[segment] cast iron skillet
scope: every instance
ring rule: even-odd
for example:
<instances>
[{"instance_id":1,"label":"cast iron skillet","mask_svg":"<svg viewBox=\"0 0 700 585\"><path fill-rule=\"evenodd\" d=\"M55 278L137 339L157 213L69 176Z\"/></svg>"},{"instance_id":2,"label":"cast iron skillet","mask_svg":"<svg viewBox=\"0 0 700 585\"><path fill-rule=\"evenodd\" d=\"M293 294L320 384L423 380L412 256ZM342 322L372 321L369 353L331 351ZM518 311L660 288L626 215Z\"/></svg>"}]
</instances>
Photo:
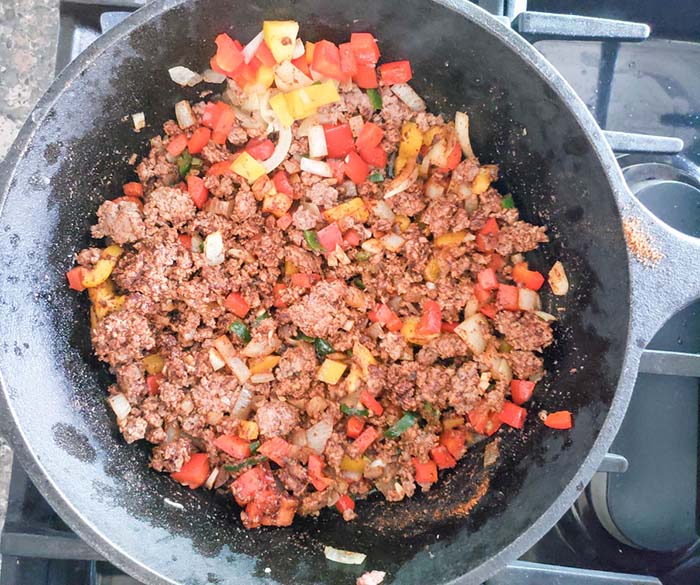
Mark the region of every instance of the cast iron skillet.
<instances>
[{"instance_id":1,"label":"cast iron skillet","mask_svg":"<svg viewBox=\"0 0 700 585\"><path fill-rule=\"evenodd\" d=\"M0 323L4 429L18 457L45 496L76 532L107 558L146 583L350 583L364 569L388 570L388 583L480 583L522 553L546 531L572 503L601 461L625 413L642 349L666 318L692 300L700 289L694 263L700 255L699 243L654 220L628 193L613 156L594 121L567 84L530 45L469 3L410 0L356 0L346 3L319 0L236 2L217 0L160 0L142 9L100 39L61 74L31 116L8 157L0 182L3 200L1 249L3 318ZM487 473L481 470L481 449L476 450L427 495L389 506L376 498L358 505L359 520L346 524L331 510L317 520L302 519L289 529L242 530L232 499L187 490L147 468L147 446L123 444L104 399L110 374L91 356L86 301L67 289L64 275L76 251L89 244L89 226L102 199L118 195L121 184L135 176L126 161L133 152L143 153L177 100L196 95L171 83L166 69L179 63L201 71L212 53L214 35L225 30L244 40L252 38L263 19L298 19L303 38L345 40L351 30L375 32L385 58L409 58L416 72L413 84L435 110L451 115L458 107L471 113L473 143L482 161L500 163L504 190L510 190L527 220L549 225L552 242L530 260L545 271L556 258L564 261L573 290L564 300L543 295L546 308L562 307L555 344L547 351L548 374L532 406L525 432L501 431L502 461ZM650 269L627 254L621 227L623 216L636 217L664 258ZM533 414L540 409L573 409L576 423L571 432L554 432L540 425ZM345 568L325 561L322 550L328 544L369 554L364 568ZM125 115L146 111L148 129L136 135Z\"/></svg>"}]
</instances>

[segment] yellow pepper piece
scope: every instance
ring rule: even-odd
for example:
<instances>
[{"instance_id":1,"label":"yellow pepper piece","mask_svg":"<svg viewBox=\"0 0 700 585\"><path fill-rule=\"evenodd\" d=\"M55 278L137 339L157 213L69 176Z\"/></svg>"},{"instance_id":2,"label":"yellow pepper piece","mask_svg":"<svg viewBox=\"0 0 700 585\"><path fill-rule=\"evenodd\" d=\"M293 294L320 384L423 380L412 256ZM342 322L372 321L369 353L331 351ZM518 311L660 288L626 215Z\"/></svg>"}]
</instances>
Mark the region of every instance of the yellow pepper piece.
<instances>
[{"instance_id":1,"label":"yellow pepper piece","mask_svg":"<svg viewBox=\"0 0 700 585\"><path fill-rule=\"evenodd\" d=\"M316 111L317 107L308 94L303 90L306 88L300 88L284 94L286 101L288 111L291 117L296 120L302 119L314 114Z\"/></svg>"},{"instance_id":2,"label":"yellow pepper piece","mask_svg":"<svg viewBox=\"0 0 700 585\"><path fill-rule=\"evenodd\" d=\"M248 365L251 375L271 372L275 366L276 367L280 360L280 356L274 355L269 355L259 358L251 359Z\"/></svg>"},{"instance_id":3,"label":"yellow pepper piece","mask_svg":"<svg viewBox=\"0 0 700 585\"><path fill-rule=\"evenodd\" d=\"M289 127L293 124L294 120L289 110L285 96L283 93L278 93L269 100L270 106L284 127Z\"/></svg>"},{"instance_id":4,"label":"yellow pepper piece","mask_svg":"<svg viewBox=\"0 0 700 585\"><path fill-rule=\"evenodd\" d=\"M163 371L165 364L163 357L159 354L153 354L143 358L142 363L145 369L148 374L153 375L159 374Z\"/></svg>"},{"instance_id":5,"label":"yellow pepper piece","mask_svg":"<svg viewBox=\"0 0 700 585\"><path fill-rule=\"evenodd\" d=\"M438 126L434 126L424 133L422 141L424 146L430 146L433 144L435 137L443 134L443 128Z\"/></svg>"},{"instance_id":6,"label":"yellow pepper piece","mask_svg":"<svg viewBox=\"0 0 700 585\"><path fill-rule=\"evenodd\" d=\"M116 295L114 284L109 278L104 282L94 287L87 289L92 305L96 319L100 320L109 314L121 308L125 301L125 296Z\"/></svg>"},{"instance_id":7,"label":"yellow pepper piece","mask_svg":"<svg viewBox=\"0 0 700 585\"><path fill-rule=\"evenodd\" d=\"M368 374L368 366L377 364L376 360L368 348L359 342L355 342L353 348L353 359L356 360L361 369L364 378L366 379Z\"/></svg>"},{"instance_id":8,"label":"yellow pepper piece","mask_svg":"<svg viewBox=\"0 0 700 585\"><path fill-rule=\"evenodd\" d=\"M254 183L257 179L266 174L265 169L261 163L254 158L248 153L243 151L231 165L231 169L250 183Z\"/></svg>"},{"instance_id":9,"label":"yellow pepper piece","mask_svg":"<svg viewBox=\"0 0 700 585\"><path fill-rule=\"evenodd\" d=\"M350 371L348 375L345 380L346 382L346 392L349 394L359 389L360 384L362 380L361 372L357 365L353 363L350 368Z\"/></svg>"},{"instance_id":10,"label":"yellow pepper piece","mask_svg":"<svg viewBox=\"0 0 700 585\"><path fill-rule=\"evenodd\" d=\"M346 364L326 358L317 372L317 379L328 384L337 384L347 368Z\"/></svg>"},{"instance_id":11,"label":"yellow pepper piece","mask_svg":"<svg viewBox=\"0 0 700 585\"><path fill-rule=\"evenodd\" d=\"M290 276L299 272L299 270L297 266L292 262L288 260L285 260L284 269L284 275L286 276Z\"/></svg>"},{"instance_id":12,"label":"yellow pepper piece","mask_svg":"<svg viewBox=\"0 0 700 585\"><path fill-rule=\"evenodd\" d=\"M421 336L416 334L416 329L420 321L420 317L413 316L405 319L404 324L401 330L401 333L408 342L417 345L423 345L427 343L438 336L440 334Z\"/></svg>"},{"instance_id":13,"label":"yellow pepper piece","mask_svg":"<svg viewBox=\"0 0 700 585\"><path fill-rule=\"evenodd\" d=\"M238 437L251 441L257 440L259 433L259 427L255 421L250 421L242 420L244 421L239 421L239 425L237 431Z\"/></svg>"},{"instance_id":14,"label":"yellow pepper piece","mask_svg":"<svg viewBox=\"0 0 700 585\"><path fill-rule=\"evenodd\" d=\"M116 265L118 258L122 255L122 250L120 246L113 244L104 249L95 265L92 269L85 272L83 278L83 285L87 288L98 286L108 279Z\"/></svg>"},{"instance_id":15,"label":"yellow pepper piece","mask_svg":"<svg viewBox=\"0 0 700 585\"><path fill-rule=\"evenodd\" d=\"M272 213L276 217L282 217L290 208L293 202L292 198L284 193L270 193L264 197L262 212Z\"/></svg>"},{"instance_id":16,"label":"yellow pepper piece","mask_svg":"<svg viewBox=\"0 0 700 585\"><path fill-rule=\"evenodd\" d=\"M398 156L395 160L394 167L394 171L395 175L398 175L405 166L406 165L408 161L405 157Z\"/></svg>"},{"instance_id":17,"label":"yellow pepper piece","mask_svg":"<svg viewBox=\"0 0 700 585\"><path fill-rule=\"evenodd\" d=\"M434 243L437 248L457 245L463 242L466 237L467 233L466 231L459 231L440 235L436 238Z\"/></svg>"},{"instance_id":18,"label":"yellow pepper piece","mask_svg":"<svg viewBox=\"0 0 700 585\"><path fill-rule=\"evenodd\" d=\"M308 64L311 65L313 61L314 50L315 48L315 43L307 41L305 44L305 57Z\"/></svg>"},{"instance_id":19,"label":"yellow pepper piece","mask_svg":"<svg viewBox=\"0 0 700 585\"><path fill-rule=\"evenodd\" d=\"M425 268L423 273L424 277L427 282L435 282L439 279L440 275L440 263L436 258L432 258L427 264Z\"/></svg>"},{"instance_id":20,"label":"yellow pepper piece","mask_svg":"<svg viewBox=\"0 0 700 585\"><path fill-rule=\"evenodd\" d=\"M318 107L340 101L340 97L337 89L335 85L332 81L327 81L322 83L309 86L301 89L308 97L314 105L316 107Z\"/></svg>"},{"instance_id":21,"label":"yellow pepper piece","mask_svg":"<svg viewBox=\"0 0 700 585\"><path fill-rule=\"evenodd\" d=\"M330 222L337 221L350 217L361 223L367 221L369 218L369 211L364 201L360 197L356 197L341 204L326 210L323 213L325 219Z\"/></svg>"},{"instance_id":22,"label":"yellow pepper piece","mask_svg":"<svg viewBox=\"0 0 700 585\"><path fill-rule=\"evenodd\" d=\"M254 84L250 88L251 91L261 93L265 90L271 87L274 81L274 71L272 67L266 66L260 66L256 74L256 79Z\"/></svg>"},{"instance_id":23,"label":"yellow pepper piece","mask_svg":"<svg viewBox=\"0 0 700 585\"><path fill-rule=\"evenodd\" d=\"M407 160L416 158L423 143L423 137L421 132L415 122L407 122L403 124L401 131L401 138L398 156Z\"/></svg>"},{"instance_id":24,"label":"yellow pepper piece","mask_svg":"<svg viewBox=\"0 0 700 585\"><path fill-rule=\"evenodd\" d=\"M341 461L340 465L340 469L343 471L357 472L361 473L364 471L366 464L365 458L353 459L346 455L344 455Z\"/></svg>"},{"instance_id":25,"label":"yellow pepper piece","mask_svg":"<svg viewBox=\"0 0 700 585\"><path fill-rule=\"evenodd\" d=\"M298 22L294 21L263 21L263 33L265 42L270 49L276 61L279 63L286 60L291 60L293 53L299 28Z\"/></svg>"},{"instance_id":26,"label":"yellow pepper piece","mask_svg":"<svg viewBox=\"0 0 700 585\"><path fill-rule=\"evenodd\" d=\"M412 222L409 217L405 215L396 215L395 219L395 223L399 226L399 228L402 232L407 230Z\"/></svg>"},{"instance_id":27,"label":"yellow pepper piece","mask_svg":"<svg viewBox=\"0 0 700 585\"><path fill-rule=\"evenodd\" d=\"M472 183L472 193L479 195L485 192L489 187L491 183L491 174L488 168L481 168Z\"/></svg>"}]
</instances>

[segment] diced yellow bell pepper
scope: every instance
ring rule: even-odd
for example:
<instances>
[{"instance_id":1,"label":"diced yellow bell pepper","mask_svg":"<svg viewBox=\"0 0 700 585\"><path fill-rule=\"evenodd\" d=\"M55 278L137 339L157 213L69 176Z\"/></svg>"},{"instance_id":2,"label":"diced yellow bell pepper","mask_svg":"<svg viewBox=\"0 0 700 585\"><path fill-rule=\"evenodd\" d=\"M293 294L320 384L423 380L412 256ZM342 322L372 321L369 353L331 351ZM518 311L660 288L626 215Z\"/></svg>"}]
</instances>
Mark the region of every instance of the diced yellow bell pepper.
<instances>
[{"instance_id":1,"label":"diced yellow bell pepper","mask_svg":"<svg viewBox=\"0 0 700 585\"><path fill-rule=\"evenodd\" d=\"M352 459L348 455L344 455L341 461L340 465L340 469L343 471L355 472L360 473L364 472L366 465L366 461L364 458Z\"/></svg>"},{"instance_id":2,"label":"diced yellow bell pepper","mask_svg":"<svg viewBox=\"0 0 700 585\"><path fill-rule=\"evenodd\" d=\"M271 87L274 81L274 71L272 67L264 66L260 66L256 74L256 79L254 83L246 87L246 93L262 93L267 89Z\"/></svg>"},{"instance_id":3,"label":"diced yellow bell pepper","mask_svg":"<svg viewBox=\"0 0 700 585\"><path fill-rule=\"evenodd\" d=\"M291 127L294 122L294 119L291 114L288 107L285 95L283 93L279 93L270 98L269 102L270 106L284 127Z\"/></svg>"},{"instance_id":4,"label":"diced yellow bell pepper","mask_svg":"<svg viewBox=\"0 0 700 585\"><path fill-rule=\"evenodd\" d=\"M422 141L424 146L430 146L433 144L435 137L443 133L443 127L438 126L434 126L425 132L423 136Z\"/></svg>"},{"instance_id":5,"label":"diced yellow bell pepper","mask_svg":"<svg viewBox=\"0 0 700 585\"><path fill-rule=\"evenodd\" d=\"M285 260L284 269L284 275L286 276L290 276L299 272L299 270L297 266L292 262L288 260Z\"/></svg>"},{"instance_id":6,"label":"diced yellow bell pepper","mask_svg":"<svg viewBox=\"0 0 700 585\"><path fill-rule=\"evenodd\" d=\"M311 65L313 61L313 57L314 53L315 43L307 41L305 44L305 57L308 64Z\"/></svg>"},{"instance_id":7,"label":"diced yellow bell pepper","mask_svg":"<svg viewBox=\"0 0 700 585\"><path fill-rule=\"evenodd\" d=\"M375 365L378 363L369 349L359 342L355 342L353 348L353 358L359 365L363 375L364 379L366 379L368 375L368 369L370 365Z\"/></svg>"},{"instance_id":8,"label":"diced yellow bell pepper","mask_svg":"<svg viewBox=\"0 0 700 585\"><path fill-rule=\"evenodd\" d=\"M433 339L435 339L439 334L421 336L416 334L416 329L420 321L420 317L414 316L413 317L409 317L404 320L404 324L401 330L401 333L408 342L417 345L424 345Z\"/></svg>"},{"instance_id":9,"label":"diced yellow bell pepper","mask_svg":"<svg viewBox=\"0 0 700 585\"><path fill-rule=\"evenodd\" d=\"M406 165L408 161L405 157L399 156L397 156L395 160L394 167L394 171L395 175L398 175L405 166Z\"/></svg>"},{"instance_id":10,"label":"diced yellow bell pepper","mask_svg":"<svg viewBox=\"0 0 700 585\"><path fill-rule=\"evenodd\" d=\"M104 249L94 267L90 270L85 271L83 278L83 285L87 288L98 286L108 279L116 265L118 258L122 255L122 250L120 246L113 244Z\"/></svg>"},{"instance_id":11,"label":"diced yellow bell pepper","mask_svg":"<svg viewBox=\"0 0 700 585\"><path fill-rule=\"evenodd\" d=\"M347 368L346 364L326 358L317 372L317 379L328 384L337 384Z\"/></svg>"},{"instance_id":12,"label":"diced yellow bell pepper","mask_svg":"<svg viewBox=\"0 0 700 585\"><path fill-rule=\"evenodd\" d=\"M231 165L231 169L250 183L254 183L257 179L266 174L265 169L261 163L254 158L248 153L244 151L239 155Z\"/></svg>"},{"instance_id":13,"label":"diced yellow bell pepper","mask_svg":"<svg viewBox=\"0 0 700 585\"><path fill-rule=\"evenodd\" d=\"M345 380L346 384L346 392L349 394L358 390L361 383L362 379L361 371L357 365L353 363L350 368L348 375Z\"/></svg>"},{"instance_id":14,"label":"diced yellow bell pepper","mask_svg":"<svg viewBox=\"0 0 700 585\"><path fill-rule=\"evenodd\" d=\"M351 217L358 222L363 223L369 219L369 211L364 201L360 197L356 197L324 211L323 215L326 220L330 222L338 221L348 217Z\"/></svg>"},{"instance_id":15,"label":"diced yellow bell pepper","mask_svg":"<svg viewBox=\"0 0 700 585\"><path fill-rule=\"evenodd\" d=\"M491 171L488 167L482 167L479 171L475 179L473 180L471 188L473 193L478 195L483 193L489 189L492 180L492 176Z\"/></svg>"},{"instance_id":16,"label":"diced yellow bell pepper","mask_svg":"<svg viewBox=\"0 0 700 585\"><path fill-rule=\"evenodd\" d=\"M290 208L293 202L291 197L284 193L276 193L272 194L269 194L265 196L262 209L263 212L271 213L276 217L282 217Z\"/></svg>"},{"instance_id":17,"label":"diced yellow bell pepper","mask_svg":"<svg viewBox=\"0 0 700 585\"><path fill-rule=\"evenodd\" d=\"M251 375L271 372L276 367L280 360L280 356L274 355L269 355L264 357L252 359L249 361L248 365Z\"/></svg>"},{"instance_id":18,"label":"diced yellow bell pepper","mask_svg":"<svg viewBox=\"0 0 700 585\"><path fill-rule=\"evenodd\" d=\"M237 431L238 436L249 441L253 441L257 439L259 435L259 427L255 421L251 421L243 420L244 421L239 421L239 425Z\"/></svg>"},{"instance_id":19,"label":"diced yellow bell pepper","mask_svg":"<svg viewBox=\"0 0 700 585\"><path fill-rule=\"evenodd\" d=\"M163 370L165 365L165 361L160 354L152 354L147 356L142 359L142 363L145 369L148 374L153 375L160 374Z\"/></svg>"},{"instance_id":20,"label":"diced yellow bell pepper","mask_svg":"<svg viewBox=\"0 0 700 585\"><path fill-rule=\"evenodd\" d=\"M416 158L423 143L423 137L421 132L415 122L405 122L402 127L401 132L401 138L398 156L407 160L410 159Z\"/></svg>"},{"instance_id":21,"label":"diced yellow bell pepper","mask_svg":"<svg viewBox=\"0 0 700 585\"><path fill-rule=\"evenodd\" d=\"M440 275L440 264L437 258L432 258L427 264L423 272L424 277L427 282L435 282L439 279Z\"/></svg>"},{"instance_id":22,"label":"diced yellow bell pepper","mask_svg":"<svg viewBox=\"0 0 700 585\"><path fill-rule=\"evenodd\" d=\"M434 242L435 246L439 248L444 247L450 246L457 245L463 242L466 237L467 233L466 231L459 231L440 235L436 238Z\"/></svg>"},{"instance_id":23,"label":"diced yellow bell pepper","mask_svg":"<svg viewBox=\"0 0 700 585\"><path fill-rule=\"evenodd\" d=\"M91 300L96 319L100 320L109 314L121 308L125 301L125 297L116 294L114 283L109 278L104 282L94 287L87 289L90 300Z\"/></svg>"},{"instance_id":24,"label":"diced yellow bell pepper","mask_svg":"<svg viewBox=\"0 0 700 585\"><path fill-rule=\"evenodd\" d=\"M316 113L317 107L308 94L304 90L306 88L299 88L284 94L286 101L288 111L291 117L296 120L304 119L305 118Z\"/></svg>"},{"instance_id":25,"label":"diced yellow bell pepper","mask_svg":"<svg viewBox=\"0 0 700 585\"><path fill-rule=\"evenodd\" d=\"M395 219L395 223L399 226L400 231L405 231L410 227L411 221L409 217L405 215L396 215Z\"/></svg>"},{"instance_id":26,"label":"diced yellow bell pepper","mask_svg":"<svg viewBox=\"0 0 700 585\"><path fill-rule=\"evenodd\" d=\"M331 81L327 81L322 83L309 86L302 89L314 105L316 107L326 105L340 101L340 97L336 85Z\"/></svg>"},{"instance_id":27,"label":"diced yellow bell pepper","mask_svg":"<svg viewBox=\"0 0 700 585\"><path fill-rule=\"evenodd\" d=\"M264 40L278 63L287 60L291 60L293 53L299 28L298 22L294 21L263 21L263 30Z\"/></svg>"}]
</instances>

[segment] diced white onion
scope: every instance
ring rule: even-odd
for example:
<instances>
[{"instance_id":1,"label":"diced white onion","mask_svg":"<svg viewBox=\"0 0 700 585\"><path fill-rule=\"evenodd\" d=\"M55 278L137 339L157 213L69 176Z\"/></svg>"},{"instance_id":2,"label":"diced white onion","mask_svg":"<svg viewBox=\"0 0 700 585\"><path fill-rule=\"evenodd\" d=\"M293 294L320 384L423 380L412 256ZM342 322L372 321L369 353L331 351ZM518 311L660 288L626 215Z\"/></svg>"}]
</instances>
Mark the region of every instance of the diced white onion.
<instances>
[{"instance_id":1,"label":"diced white onion","mask_svg":"<svg viewBox=\"0 0 700 585\"><path fill-rule=\"evenodd\" d=\"M411 109L417 112L426 110L426 105L422 98L407 84L395 84L391 86L392 92Z\"/></svg>"},{"instance_id":2,"label":"diced white onion","mask_svg":"<svg viewBox=\"0 0 700 585\"><path fill-rule=\"evenodd\" d=\"M261 163L265 169L266 173L269 173L280 165L286 158L292 143L292 133L291 128L283 128L279 129L278 142L272 155L266 160Z\"/></svg>"},{"instance_id":3,"label":"diced white onion","mask_svg":"<svg viewBox=\"0 0 700 585\"><path fill-rule=\"evenodd\" d=\"M548 281L552 291L555 295L560 296L566 295L569 289L569 282L563 264L558 260L552 267L548 275Z\"/></svg>"},{"instance_id":4,"label":"diced white onion","mask_svg":"<svg viewBox=\"0 0 700 585\"><path fill-rule=\"evenodd\" d=\"M518 288L518 305L521 310L526 311L532 311L539 310L541 307L539 296L536 292L526 288Z\"/></svg>"},{"instance_id":5,"label":"diced white onion","mask_svg":"<svg viewBox=\"0 0 700 585\"><path fill-rule=\"evenodd\" d=\"M300 122L300 123L296 131L297 138L308 137L310 128L318 124L318 119L317 115L311 115Z\"/></svg>"},{"instance_id":6,"label":"diced white onion","mask_svg":"<svg viewBox=\"0 0 700 585\"><path fill-rule=\"evenodd\" d=\"M525 261L525 257L520 253L516 253L518 254L513 254L511 257L511 261L513 264L517 264L521 263Z\"/></svg>"},{"instance_id":7,"label":"diced white onion","mask_svg":"<svg viewBox=\"0 0 700 585\"><path fill-rule=\"evenodd\" d=\"M306 434L307 442L309 447L319 454L322 454L325 449L326 444L331 435L333 430L333 426L330 420L326 419L321 420L307 429Z\"/></svg>"},{"instance_id":8,"label":"diced white onion","mask_svg":"<svg viewBox=\"0 0 700 585\"><path fill-rule=\"evenodd\" d=\"M552 322L557 320L557 318L553 315L549 313L541 311L537 310L539 311L534 311L535 315L536 315L541 319L546 322Z\"/></svg>"},{"instance_id":9,"label":"diced white onion","mask_svg":"<svg viewBox=\"0 0 700 585\"><path fill-rule=\"evenodd\" d=\"M365 121L361 115L357 115L350 118L348 121L354 138L358 137L364 125Z\"/></svg>"},{"instance_id":10,"label":"diced white onion","mask_svg":"<svg viewBox=\"0 0 700 585\"><path fill-rule=\"evenodd\" d=\"M308 130L309 156L312 158L319 158L327 156L328 152L324 128L320 125L313 125Z\"/></svg>"},{"instance_id":11,"label":"diced white onion","mask_svg":"<svg viewBox=\"0 0 700 585\"><path fill-rule=\"evenodd\" d=\"M258 384L271 382L275 380L274 374L267 372L269 373L261 373L255 374L250 377L250 382L254 384Z\"/></svg>"},{"instance_id":12,"label":"diced white onion","mask_svg":"<svg viewBox=\"0 0 700 585\"><path fill-rule=\"evenodd\" d=\"M217 231L207 235L204 241L204 252L207 264L211 266L222 264L225 260L223 240L221 233Z\"/></svg>"},{"instance_id":13,"label":"diced white onion","mask_svg":"<svg viewBox=\"0 0 700 585\"><path fill-rule=\"evenodd\" d=\"M213 344L226 363L228 367L241 383L247 381L250 376L250 371L242 360L236 355L236 351L227 335L223 335L214 340Z\"/></svg>"},{"instance_id":14,"label":"diced white onion","mask_svg":"<svg viewBox=\"0 0 700 585\"><path fill-rule=\"evenodd\" d=\"M203 242L202 238L198 235L194 235L193 237L192 235L191 251L194 253L198 253L202 251L202 246Z\"/></svg>"},{"instance_id":15,"label":"diced white onion","mask_svg":"<svg viewBox=\"0 0 700 585\"><path fill-rule=\"evenodd\" d=\"M258 49L264 40L264 35L262 29L244 48L242 51L243 56L246 64L250 63Z\"/></svg>"},{"instance_id":16,"label":"diced white onion","mask_svg":"<svg viewBox=\"0 0 700 585\"><path fill-rule=\"evenodd\" d=\"M491 372L494 378L494 379L504 381L505 383L510 384L512 377L512 370L510 365L506 359L501 357L492 358L491 365Z\"/></svg>"},{"instance_id":17,"label":"diced white onion","mask_svg":"<svg viewBox=\"0 0 700 585\"><path fill-rule=\"evenodd\" d=\"M441 197L445 191L445 186L439 181L434 177L430 177L425 184L425 192L427 197L434 199Z\"/></svg>"},{"instance_id":18,"label":"diced white onion","mask_svg":"<svg viewBox=\"0 0 700 585\"><path fill-rule=\"evenodd\" d=\"M392 252L396 252L401 249L401 248L405 242L404 238L397 234L389 233L381 238L382 243L386 249Z\"/></svg>"},{"instance_id":19,"label":"diced white onion","mask_svg":"<svg viewBox=\"0 0 700 585\"><path fill-rule=\"evenodd\" d=\"M408 161L400 173L387 185L387 189L384 194L384 199L392 197L408 189L412 185L414 184L418 177L418 168L414 159Z\"/></svg>"},{"instance_id":20,"label":"diced white onion","mask_svg":"<svg viewBox=\"0 0 700 585\"><path fill-rule=\"evenodd\" d=\"M455 113L455 129L460 146L464 155L469 158L475 158L473 150L471 145L469 133L469 117L466 113L460 112Z\"/></svg>"},{"instance_id":21,"label":"diced white onion","mask_svg":"<svg viewBox=\"0 0 700 585\"><path fill-rule=\"evenodd\" d=\"M379 200L374 207L373 211L375 215L380 218L392 222L395 220L395 214L386 202L382 200Z\"/></svg>"},{"instance_id":22,"label":"diced white onion","mask_svg":"<svg viewBox=\"0 0 700 585\"><path fill-rule=\"evenodd\" d=\"M383 251L383 247L382 243L378 240L374 238L369 238L371 239L366 240L361 244L361 248L365 251L373 255L381 253Z\"/></svg>"},{"instance_id":23,"label":"diced white onion","mask_svg":"<svg viewBox=\"0 0 700 585\"><path fill-rule=\"evenodd\" d=\"M140 112L132 114L132 119L134 128L136 132L138 132L145 127L145 116L144 112Z\"/></svg>"},{"instance_id":24,"label":"diced white onion","mask_svg":"<svg viewBox=\"0 0 700 585\"><path fill-rule=\"evenodd\" d=\"M171 80L182 86L194 85L203 79L199 74L183 66L176 66L168 70Z\"/></svg>"},{"instance_id":25,"label":"diced white onion","mask_svg":"<svg viewBox=\"0 0 700 585\"><path fill-rule=\"evenodd\" d=\"M474 295L471 295L466 304L464 309L464 313L465 317L469 317L477 313L479 305L478 301Z\"/></svg>"},{"instance_id":26,"label":"diced white onion","mask_svg":"<svg viewBox=\"0 0 700 585\"><path fill-rule=\"evenodd\" d=\"M119 393L111 396L107 399L116 416L118 420L122 420L126 418L130 412L131 406L129 402L124 394Z\"/></svg>"},{"instance_id":27,"label":"diced white onion","mask_svg":"<svg viewBox=\"0 0 700 585\"><path fill-rule=\"evenodd\" d=\"M369 326L366 330L367 335L373 339L377 339L383 335L383 329L381 323L376 322Z\"/></svg>"},{"instance_id":28,"label":"diced white onion","mask_svg":"<svg viewBox=\"0 0 700 585\"><path fill-rule=\"evenodd\" d=\"M220 370L226 365L224 360L221 355L214 347L209 349L209 353L208 355L211 367L216 371Z\"/></svg>"},{"instance_id":29,"label":"diced white onion","mask_svg":"<svg viewBox=\"0 0 700 585\"><path fill-rule=\"evenodd\" d=\"M329 560L335 562L346 564L360 565L367 559L365 554L334 548L330 546L325 546L324 551L324 556Z\"/></svg>"},{"instance_id":30,"label":"diced white onion","mask_svg":"<svg viewBox=\"0 0 700 585\"><path fill-rule=\"evenodd\" d=\"M305 49L303 41L299 38L297 38L296 41L294 49L292 55L292 59L296 59L300 57L305 54Z\"/></svg>"},{"instance_id":31,"label":"diced white onion","mask_svg":"<svg viewBox=\"0 0 700 585\"><path fill-rule=\"evenodd\" d=\"M227 363L233 374L238 378L239 382L243 383L247 381L250 377L250 371L244 362L240 358L236 357L231 360Z\"/></svg>"},{"instance_id":32,"label":"diced white onion","mask_svg":"<svg viewBox=\"0 0 700 585\"><path fill-rule=\"evenodd\" d=\"M215 482L219 473L219 468L217 467L218 468L214 468L205 482L204 486L209 490L213 489L214 485Z\"/></svg>"},{"instance_id":33,"label":"diced white onion","mask_svg":"<svg viewBox=\"0 0 700 585\"><path fill-rule=\"evenodd\" d=\"M478 313L467 318L455 328L455 332L467 345L472 352L477 355L483 353L486 347L486 339L483 332L488 330L488 323L482 314Z\"/></svg>"},{"instance_id":34,"label":"diced white onion","mask_svg":"<svg viewBox=\"0 0 700 585\"><path fill-rule=\"evenodd\" d=\"M190 103L186 100L181 100L175 104L175 112L178 125L182 130L193 126L196 122Z\"/></svg>"},{"instance_id":35,"label":"diced white onion","mask_svg":"<svg viewBox=\"0 0 700 585\"><path fill-rule=\"evenodd\" d=\"M205 82L214 84L218 84L222 83L226 80L226 76L224 74L214 71L210 69L206 69L202 74L202 76Z\"/></svg>"},{"instance_id":36,"label":"diced white onion","mask_svg":"<svg viewBox=\"0 0 700 585\"><path fill-rule=\"evenodd\" d=\"M358 471L350 470L345 470L340 473L342 477L349 482L356 482L361 480L363 476L362 472Z\"/></svg>"},{"instance_id":37,"label":"diced white onion","mask_svg":"<svg viewBox=\"0 0 700 585\"><path fill-rule=\"evenodd\" d=\"M333 172L330 166L326 162L303 157L301 157L300 164L301 170L320 176L328 178L333 177Z\"/></svg>"},{"instance_id":38,"label":"diced white onion","mask_svg":"<svg viewBox=\"0 0 700 585\"><path fill-rule=\"evenodd\" d=\"M357 196L357 190L356 186L353 182L348 180L348 181L343 182L341 185L345 191L345 195L349 197L353 197Z\"/></svg>"},{"instance_id":39,"label":"diced white onion","mask_svg":"<svg viewBox=\"0 0 700 585\"><path fill-rule=\"evenodd\" d=\"M277 341L272 341L273 337L261 340L250 341L241 352L245 357L250 357L254 358L263 357L269 355L278 349L281 342Z\"/></svg>"},{"instance_id":40,"label":"diced white onion","mask_svg":"<svg viewBox=\"0 0 700 585\"><path fill-rule=\"evenodd\" d=\"M275 68L275 86L279 89L285 92L312 85L314 81L289 61L284 61Z\"/></svg>"},{"instance_id":41,"label":"diced white onion","mask_svg":"<svg viewBox=\"0 0 700 585\"><path fill-rule=\"evenodd\" d=\"M252 409L253 399L253 393L245 386L243 386L231 411L231 417L241 420L247 419Z\"/></svg>"}]
</instances>

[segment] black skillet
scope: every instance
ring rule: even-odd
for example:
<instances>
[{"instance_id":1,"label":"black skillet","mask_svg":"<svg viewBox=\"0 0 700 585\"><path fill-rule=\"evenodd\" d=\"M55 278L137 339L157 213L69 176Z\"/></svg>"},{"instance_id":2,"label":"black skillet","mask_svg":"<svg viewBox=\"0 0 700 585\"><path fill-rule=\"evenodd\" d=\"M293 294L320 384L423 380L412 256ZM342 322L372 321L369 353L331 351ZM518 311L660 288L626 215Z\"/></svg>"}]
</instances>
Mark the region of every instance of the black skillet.
<instances>
[{"instance_id":1,"label":"black skillet","mask_svg":"<svg viewBox=\"0 0 700 585\"><path fill-rule=\"evenodd\" d=\"M349 583L366 568L388 571L387 583L479 583L522 554L567 510L599 465L618 428L631 393L642 349L665 319L693 299L700 290L699 243L658 222L629 194L614 158L595 122L568 85L530 45L470 3L399 0L336 2L318 0L237 2L161 0L146 6L96 42L60 75L29 119L5 163L0 183L3 204L0 249L2 318L0 325L4 429L19 459L45 496L75 531L105 557L146 583ZM532 406L524 433L501 430L502 461L487 473L481 470L481 449L476 450L427 495L388 505L376 498L358 505L359 520L346 524L330 509L318 519L302 519L291 528L243 531L231 500L188 490L147 468L148 446L123 444L104 398L110 375L91 355L86 301L67 289L64 275L76 251L89 244L88 230L100 201L119 194L119 186L135 176L126 161L134 151L142 154L177 100L196 96L170 82L166 69L179 64L202 70L213 51L212 38L223 30L245 41L258 32L262 19L300 20L303 38L343 41L351 31L371 31L379 38L385 59L410 58L415 72L413 84L435 110L451 115L458 108L470 112L474 146L482 161L500 163L504 189L512 192L526 219L548 226L553 241L530 259L537 268L546 270L556 259L565 263L572 289L566 298L543 297L546 307L560 315L556 342L547 352L548 373ZM663 258L647 268L626 251L622 219L634 217ZM572 409L576 424L569 433L544 429L534 414L540 409ZM344 568L323 559L324 544L368 553L364 567ZM149 126L135 135L127 115L144 110Z\"/></svg>"}]
</instances>

